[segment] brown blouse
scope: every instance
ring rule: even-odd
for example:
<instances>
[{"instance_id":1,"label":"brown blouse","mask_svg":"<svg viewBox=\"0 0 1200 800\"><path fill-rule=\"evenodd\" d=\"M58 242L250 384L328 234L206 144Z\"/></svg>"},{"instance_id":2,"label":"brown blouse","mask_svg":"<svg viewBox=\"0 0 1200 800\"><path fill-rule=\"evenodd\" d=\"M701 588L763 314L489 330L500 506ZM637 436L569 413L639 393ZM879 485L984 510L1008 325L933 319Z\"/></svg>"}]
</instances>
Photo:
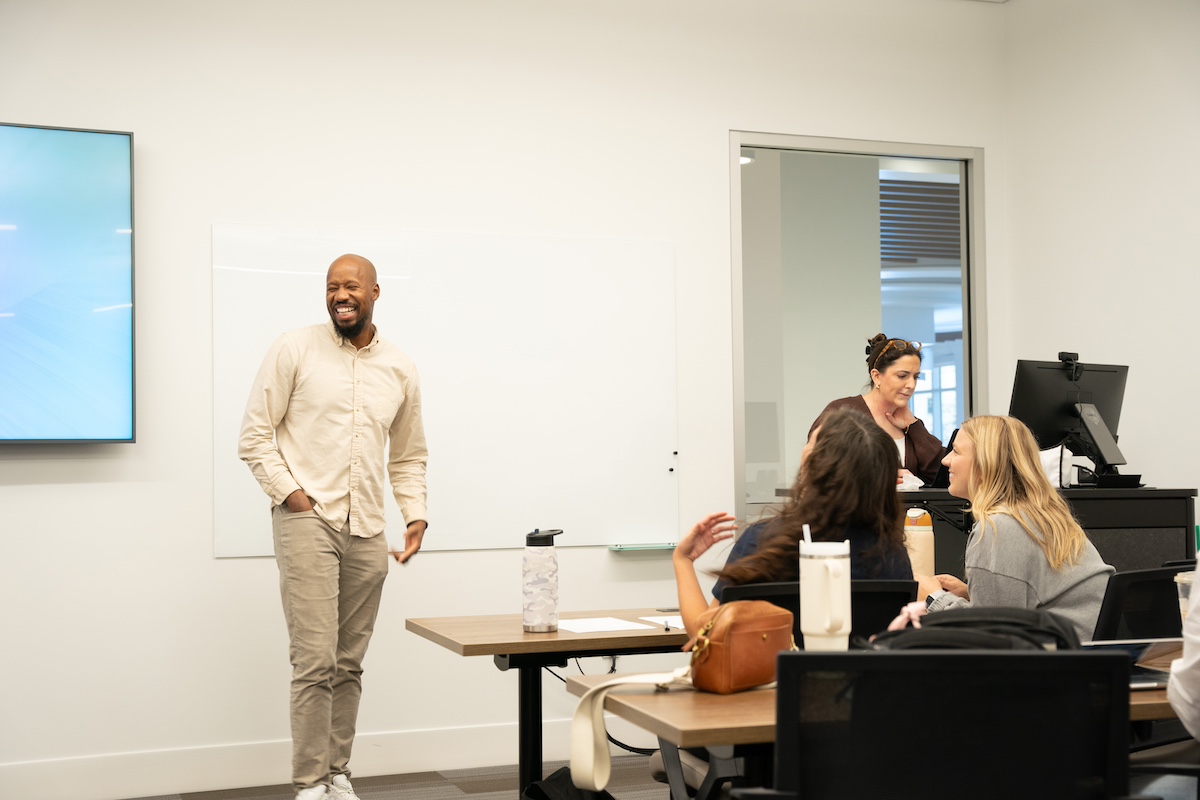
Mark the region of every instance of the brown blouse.
<instances>
[{"instance_id":1,"label":"brown blouse","mask_svg":"<svg viewBox=\"0 0 1200 800\"><path fill-rule=\"evenodd\" d=\"M946 449L938 438L931 434L925 427L923 422L918 418L909 427L905 434L905 453L903 466L927 484L933 481L946 454ZM829 403L810 427L809 435L822 421L827 414L836 409L849 408L872 417L864 396L856 396L838 399Z\"/></svg>"}]
</instances>

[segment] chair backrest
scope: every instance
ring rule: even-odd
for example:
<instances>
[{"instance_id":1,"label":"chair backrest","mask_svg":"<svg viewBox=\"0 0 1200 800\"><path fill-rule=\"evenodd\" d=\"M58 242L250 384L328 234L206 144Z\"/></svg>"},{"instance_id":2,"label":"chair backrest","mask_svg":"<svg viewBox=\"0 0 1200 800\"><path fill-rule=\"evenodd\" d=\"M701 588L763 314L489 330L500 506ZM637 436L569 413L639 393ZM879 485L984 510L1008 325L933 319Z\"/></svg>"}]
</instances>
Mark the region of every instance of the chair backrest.
<instances>
[{"instance_id":1,"label":"chair backrest","mask_svg":"<svg viewBox=\"0 0 1200 800\"><path fill-rule=\"evenodd\" d=\"M916 598L917 581L897 580L851 580L851 641L859 637L865 638L885 630L888 624L896 617L903 606ZM722 589L721 602L752 599L767 600L792 612L797 646L801 645L799 582L772 582L727 586Z\"/></svg>"},{"instance_id":2,"label":"chair backrest","mask_svg":"<svg viewBox=\"0 0 1200 800\"><path fill-rule=\"evenodd\" d=\"M1186 564L1152 569L1117 572L1110 576L1093 635L1093 640L1168 638L1182 636L1182 629L1177 587L1173 579L1177 573L1195 568Z\"/></svg>"},{"instance_id":3,"label":"chair backrest","mask_svg":"<svg viewBox=\"0 0 1200 800\"><path fill-rule=\"evenodd\" d=\"M1122 796L1128 792L1129 660L1120 653L1090 652L983 651L891 652L782 652L779 657L774 782L776 792L809 800L886 797L892 800L920 800L952 794L979 800L1022 798L1101 798Z\"/></svg>"},{"instance_id":4,"label":"chair backrest","mask_svg":"<svg viewBox=\"0 0 1200 800\"><path fill-rule=\"evenodd\" d=\"M915 600L917 596L917 582L913 580L856 580L851 582L851 591L852 637L860 637L866 638L886 630L888 625L895 619L906 604Z\"/></svg>"}]
</instances>

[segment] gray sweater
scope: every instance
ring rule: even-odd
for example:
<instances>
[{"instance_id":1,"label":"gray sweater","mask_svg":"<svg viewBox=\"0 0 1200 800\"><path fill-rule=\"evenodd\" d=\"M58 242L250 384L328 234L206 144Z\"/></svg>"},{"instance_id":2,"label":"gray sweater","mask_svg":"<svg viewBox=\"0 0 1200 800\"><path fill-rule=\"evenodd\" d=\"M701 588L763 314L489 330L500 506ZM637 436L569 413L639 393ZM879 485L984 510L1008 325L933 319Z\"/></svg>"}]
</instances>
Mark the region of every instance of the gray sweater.
<instances>
[{"instance_id":1,"label":"gray sweater","mask_svg":"<svg viewBox=\"0 0 1200 800\"><path fill-rule=\"evenodd\" d=\"M980 523L975 524L968 540L965 555L965 576L971 600L967 601L943 590L931 594L928 607L930 612L959 607L1016 607L1050 611L1072 624L1081 641L1091 640L1109 577L1115 570L1104 562L1093 544L1088 540L1076 564L1064 566L1061 571L1053 571L1041 549L1009 514L994 514L990 519L996 526L994 532L990 524L983 530Z\"/></svg>"}]
</instances>

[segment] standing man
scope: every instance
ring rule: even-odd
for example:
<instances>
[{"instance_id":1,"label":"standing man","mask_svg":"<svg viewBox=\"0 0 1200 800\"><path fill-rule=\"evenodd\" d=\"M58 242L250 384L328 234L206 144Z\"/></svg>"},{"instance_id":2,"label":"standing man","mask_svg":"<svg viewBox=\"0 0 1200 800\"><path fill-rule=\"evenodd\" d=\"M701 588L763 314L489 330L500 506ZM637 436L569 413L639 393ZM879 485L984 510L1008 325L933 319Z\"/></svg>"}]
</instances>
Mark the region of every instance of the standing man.
<instances>
[{"instance_id":1,"label":"standing man","mask_svg":"<svg viewBox=\"0 0 1200 800\"><path fill-rule=\"evenodd\" d=\"M403 550L391 553L403 565L420 549L426 526L426 444L423 429L417 371L409 358L378 335L372 320L373 305L380 294L375 267L359 255L342 255L327 271L326 294L329 322L284 333L274 342L261 365L247 405L239 440L239 453L271 500L272 529L292 665L290 713L293 748L293 784L299 800L356 800L348 770L361 692L362 662L372 633L388 568L384 510L385 489L389 483L407 524Z\"/></svg>"}]
</instances>

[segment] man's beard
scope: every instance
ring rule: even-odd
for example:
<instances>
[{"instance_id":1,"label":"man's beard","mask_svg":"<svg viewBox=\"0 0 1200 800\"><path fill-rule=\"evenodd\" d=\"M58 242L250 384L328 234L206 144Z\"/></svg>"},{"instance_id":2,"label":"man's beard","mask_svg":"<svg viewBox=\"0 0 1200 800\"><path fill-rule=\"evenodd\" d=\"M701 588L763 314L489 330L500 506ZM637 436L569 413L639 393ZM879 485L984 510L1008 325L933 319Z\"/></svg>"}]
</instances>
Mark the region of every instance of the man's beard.
<instances>
[{"instance_id":1,"label":"man's beard","mask_svg":"<svg viewBox=\"0 0 1200 800\"><path fill-rule=\"evenodd\" d=\"M370 324L369 318L364 318L360 317L353 325L345 326L340 324L335 321L334 325L337 332L343 341L351 341L358 337Z\"/></svg>"}]
</instances>

